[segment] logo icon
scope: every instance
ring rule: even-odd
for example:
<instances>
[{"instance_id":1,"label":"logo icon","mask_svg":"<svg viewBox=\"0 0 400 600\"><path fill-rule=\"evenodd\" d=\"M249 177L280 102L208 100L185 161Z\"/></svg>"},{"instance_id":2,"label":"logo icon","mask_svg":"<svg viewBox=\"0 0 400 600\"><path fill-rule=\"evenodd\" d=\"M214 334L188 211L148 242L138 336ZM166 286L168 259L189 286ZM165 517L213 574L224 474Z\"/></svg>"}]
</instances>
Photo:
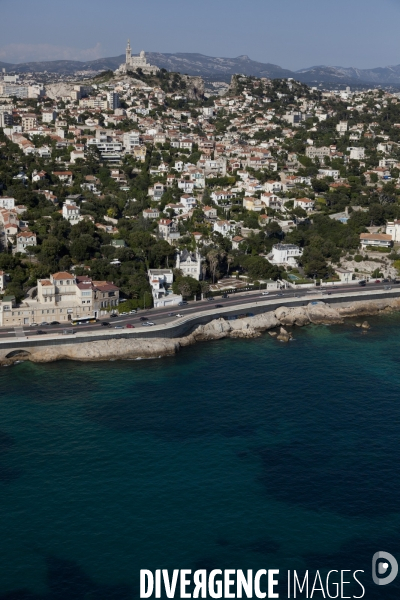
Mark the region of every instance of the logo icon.
<instances>
[{"instance_id":1,"label":"logo icon","mask_svg":"<svg viewBox=\"0 0 400 600\"><path fill-rule=\"evenodd\" d=\"M398 565L397 561L394 556L389 553L381 551L374 554L372 561L372 574L373 582L378 585L385 585L389 584L394 581L398 573Z\"/></svg>"}]
</instances>

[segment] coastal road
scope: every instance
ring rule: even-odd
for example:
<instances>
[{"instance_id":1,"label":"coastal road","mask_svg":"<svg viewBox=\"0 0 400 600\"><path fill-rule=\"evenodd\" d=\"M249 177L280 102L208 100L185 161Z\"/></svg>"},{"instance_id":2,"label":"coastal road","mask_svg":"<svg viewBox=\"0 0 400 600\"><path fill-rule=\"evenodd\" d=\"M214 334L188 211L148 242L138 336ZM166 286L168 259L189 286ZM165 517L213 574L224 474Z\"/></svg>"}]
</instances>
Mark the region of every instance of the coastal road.
<instances>
[{"instance_id":1,"label":"coastal road","mask_svg":"<svg viewBox=\"0 0 400 600\"><path fill-rule=\"evenodd\" d=\"M258 290L246 292L240 292L230 293L228 298L224 299L217 295L214 300L193 301L186 305L179 307L155 308L138 311L136 315L123 315L113 318L107 316L102 318L95 324L74 326L74 331L98 331L103 328L101 322L107 322L111 325L108 329L118 327L125 328L127 324L132 324L135 328L146 329L139 317L148 317L150 321L158 325L167 324L177 320L177 316L169 316L169 313L179 314L183 316L189 316L201 311L214 308L216 304L229 308L237 306L239 313L241 306L258 299L263 300L302 298L307 302L312 299L324 299L329 302L329 295L333 293L357 293L362 299L363 293L385 289L389 285L393 290L400 289L400 284L390 283L369 283L364 287L356 285L352 285L321 287L297 291L292 289L272 291L266 296L262 296L262 292ZM23 330L26 336L43 337L36 334L38 330L53 334L61 333L65 328L69 329L73 327L67 324L53 325L34 327L24 326ZM0 338L9 338L17 335L17 331L11 327L2 327L0 331Z\"/></svg>"}]
</instances>

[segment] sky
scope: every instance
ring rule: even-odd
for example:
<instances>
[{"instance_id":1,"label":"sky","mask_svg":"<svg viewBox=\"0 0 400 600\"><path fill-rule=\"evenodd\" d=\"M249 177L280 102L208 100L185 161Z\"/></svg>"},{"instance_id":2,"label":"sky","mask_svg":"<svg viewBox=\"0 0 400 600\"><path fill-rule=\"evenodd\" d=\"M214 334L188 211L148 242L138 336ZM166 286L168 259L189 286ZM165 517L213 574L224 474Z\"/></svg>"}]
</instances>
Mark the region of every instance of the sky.
<instances>
[{"instance_id":1,"label":"sky","mask_svg":"<svg viewBox=\"0 0 400 600\"><path fill-rule=\"evenodd\" d=\"M124 54L127 39L130 38L133 52L194 52L210 56L229 57L248 55L251 59L293 70L319 65L367 68L400 64L400 48L398 31L400 20L400 0L301 0L114 0L0 0L0 62L14 63L41 60L67 59L84 61Z\"/></svg>"}]
</instances>

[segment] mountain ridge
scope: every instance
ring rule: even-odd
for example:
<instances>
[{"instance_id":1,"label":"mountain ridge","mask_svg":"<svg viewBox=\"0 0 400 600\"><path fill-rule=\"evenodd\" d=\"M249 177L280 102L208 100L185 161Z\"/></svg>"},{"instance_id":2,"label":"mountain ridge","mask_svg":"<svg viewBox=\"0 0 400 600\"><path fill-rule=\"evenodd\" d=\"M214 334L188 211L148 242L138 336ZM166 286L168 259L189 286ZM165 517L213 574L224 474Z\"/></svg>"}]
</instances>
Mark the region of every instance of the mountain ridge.
<instances>
[{"instance_id":1,"label":"mountain ridge","mask_svg":"<svg viewBox=\"0 0 400 600\"><path fill-rule=\"evenodd\" d=\"M305 83L336 83L352 85L361 84L388 85L400 85L400 65L394 65L369 69L360 69L353 67L346 67L319 65L294 71L272 63L264 63L252 60L248 55L241 55L235 58L219 57L212 57L198 53L170 53L148 52L147 57L149 62L161 68L165 68L170 71L178 71L183 73L217 79L228 79L235 74L252 75L257 77L278 78L293 78ZM7 72L20 73L56 73L60 75L72 75L81 71L92 71L115 70L125 61L125 54L113 57L107 57L89 61L82 61L62 60L29 62L16 64L0 62L0 68L5 68Z\"/></svg>"}]
</instances>

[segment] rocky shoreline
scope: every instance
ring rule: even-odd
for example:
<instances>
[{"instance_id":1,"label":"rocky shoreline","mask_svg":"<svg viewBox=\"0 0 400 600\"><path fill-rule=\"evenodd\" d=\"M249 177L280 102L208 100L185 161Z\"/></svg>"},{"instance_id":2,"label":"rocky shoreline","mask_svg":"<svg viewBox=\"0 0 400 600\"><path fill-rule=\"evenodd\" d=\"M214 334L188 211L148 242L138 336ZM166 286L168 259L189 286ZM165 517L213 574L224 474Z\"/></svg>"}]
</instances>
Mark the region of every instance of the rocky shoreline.
<instances>
[{"instance_id":1,"label":"rocky shoreline","mask_svg":"<svg viewBox=\"0 0 400 600\"><path fill-rule=\"evenodd\" d=\"M53 362L59 360L98 361L157 358L176 354L180 349L198 342L230 338L252 338L259 337L261 333L267 331L278 340L286 342L293 336L285 327L302 327L310 324L327 325L343 323L345 318L372 316L400 310L400 297L384 300L361 301L333 306L325 302L310 303L306 306L290 307L281 307L273 311L251 317L230 321L220 318L198 327L189 335L174 339L163 338L145 339L111 339L106 342L98 341L31 348L27 351L22 351L10 358L5 357L8 351L3 351L3 357L0 353L0 365L6 366L22 360L27 360L37 363ZM368 322L360 322L355 324L365 329L369 327Z\"/></svg>"}]
</instances>

